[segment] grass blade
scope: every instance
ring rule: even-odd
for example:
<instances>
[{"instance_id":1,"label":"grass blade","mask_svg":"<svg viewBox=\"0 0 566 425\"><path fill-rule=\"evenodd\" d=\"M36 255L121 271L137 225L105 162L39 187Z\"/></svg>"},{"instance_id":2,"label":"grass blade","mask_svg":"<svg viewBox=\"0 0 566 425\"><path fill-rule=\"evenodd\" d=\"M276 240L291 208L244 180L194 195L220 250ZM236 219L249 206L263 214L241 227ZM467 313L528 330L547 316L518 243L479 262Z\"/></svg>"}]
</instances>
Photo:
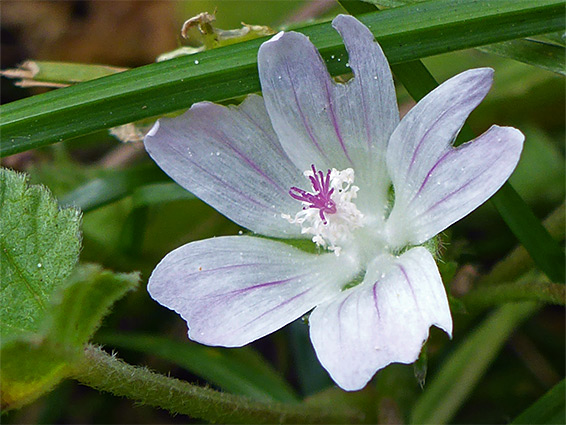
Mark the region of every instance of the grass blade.
<instances>
[{"instance_id":1,"label":"grass blade","mask_svg":"<svg viewBox=\"0 0 566 425\"><path fill-rule=\"evenodd\" d=\"M566 381L562 380L543 396L514 420L511 424L558 424L565 423L566 419L566 408L565 404L566 394Z\"/></svg>"},{"instance_id":2,"label":"grass blade","mask_svg":"<svg viewBox=\"0 0 566 425\"><path fill-rule=\"evenodd\" d=\"M257 48L266 39L258 39L146 66L11 103L2 107L0 121L0 157L46 145L107 128L185 108L198 101L205 100L218 101L260 90L256 62ZM428 2L365 14L360 18L372 31L382 45L391 63L404 62L431 55L560 30L563 26L563 4L561 0L500 0L495 3L471 0L434 0ZM336 60L345 57L345 51L339 36L327 22L298 29L309 36L328 63L330 72L335 75L347 72L346 61Z\"/></svg>"},{"instance_id":3,"label":"grass blade","mask_svg":"<svg viewBox=\"0 0 566 425\"><path fill-rule=\"evenodd\" d=\"M537 305L533 303L522 303L503 306L483 322L463 343L459 345L428 385L414 407L410 424L441 424L448 423L470 394L497 355L512 331L537 310Z\"/></svg>"},{"instance_id":4,"label":"grass blade","mask_svg":"<svg viewBox=\"0 0 566 425\"><path fill-rule=\"evenodd\" d=\"M522 39L524 40L513 40L482 47L479 48L480 51L513 59L522 62L566 76L565 59L565 48L557 45L534 40Z\"/></svg>"},{"instance_id":5,"label":"grass blade","mask_svg":"<svg viewBox=\"0 0 566 425\"><path fill-rule=\"evenodd\" d=\"M510 184L506 183L491 199L497 210L511 230L528 251L535 263L553 282L565 283L565 258L564 253L558 244L550 235L525 202Z\"/></svg>"}]
</instances>

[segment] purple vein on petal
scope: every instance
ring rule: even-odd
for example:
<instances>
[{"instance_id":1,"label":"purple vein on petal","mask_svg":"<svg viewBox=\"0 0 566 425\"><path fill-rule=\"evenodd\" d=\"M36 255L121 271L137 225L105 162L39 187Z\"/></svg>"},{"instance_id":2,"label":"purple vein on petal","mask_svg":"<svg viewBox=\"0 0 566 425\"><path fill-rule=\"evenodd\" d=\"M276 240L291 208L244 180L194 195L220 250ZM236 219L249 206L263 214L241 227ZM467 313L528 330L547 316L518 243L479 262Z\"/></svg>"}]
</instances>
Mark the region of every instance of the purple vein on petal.
<instances>
[{"instance_id":1,"label":"purple vein on petal","mask_svg":"<svg viewBox=\"0 0 566 425\"><path fill-rule=\"evenodd\" d=\"M282 187L279 183L276 182L269 176L253 161L250 158L235 147L233 145L229 140L223 137L221 133L216 132L211 129L210 132L217 137L217 139L222 141L225 146L231 150L237 155L253 169L265 179L280 190L280 191L285 192L287 191L287 188Z\"/></svg>"},{"instance_id":2,"label":"purple vein on petal","mask_svg":"<svg viewBox=\"0 0 566 425\"><path fill-rule=\"evenodd\" d=\"M349 155L342 136L341 131L338 124L335 113L331 96L329 84L332 84L332 82L326 81L325 84L325 88L326 96L328 104L328 111L336 134L342 149L345 155L349 162L353 165L353 163Z\"/></svg>"},{"instance_id":3,"label":"purple vein on petal","mask_svg":"<svg viewBox=\"0 0 566 425\"><path fill-rule=\"evenodd\" d=\"M328 159L325 153L320 146L310 128L308 124L305 116L300 105L296 90L293 81L290 70L286 63L285 69L289 78L289 81L291 81L291 87L295 100L299 114L303 122L305 129L311 140L315 145L318 150L328 162Z\"/></svg>"},{"instance_id":4,"label":"purple vein on petal","mask_svg":"<svg viewBox=\"0 0 566 425\"><path fill-rule=\"evenodd\" d=\"M373 286L372 290L374 305L379 320L380 318L380 314L378 305L377 288L379 281L376 281Z\"/></svg>"},{"instance_id":5,"label":"purple vein on petal","mask_svg":"<svg viewBox=\"0 0 566 425\"><path fill-rule=\"evenodd\" d=\"M263 127L254 120L253 117L242 109L237 110L244 115L249 121L251 123L257 128L265 135L266 139L268 139L272 140L272 141L271 145L277 149L278 153L285 157L285 158L289 158L287 154L283 149L281 145L277 139L276 138L274 139L272 135L268 134Z\"/></svg>"},{"instance_id":6,"label":"purple vein on petal","mask_svg":"<svg viewBox=\"0 0 566 425\"><path fill-rule=\"evenodd\" d=\"M237 289L229 292L225 295L231 295L233 294L238 295L257 289L273 286L287 283L305 276L304 274L299 276L295 276L290 278L274 281L253 285L249 287Z\"/></svg>"},{"instance_id":7,"label":"purple vein on petal","mask_svg":"<svg viewBox=\"0 0 566 425\"><path fill-rule=\"evenodd\" d=\"M418 190L412 197L409 203L413 201L416 197L418 197L424 188L430 177L434 171L439 165L442 161L443 161L450 155L456 152L456 149L450 148L452 149L448 150L445 154L440 157L429 171L426 176Z\"/></svg>"},{"instance_id":8,"label":"purple vein on petal","mask_svg":"<svg viewBox=\"0 0 566 425\"><path fill-rule=\"evenodd\" d=\"M414 217L415 219L422 216L422 215L426 214L437 207L441 204L467 187L479 178L483 173L478 172L469 180L465 184L461 185L457 189L453 191L431 206L426 210L418 214ZM504 155L502 153L491 162L495 162ZM490 166L492 163L486 165Z\"/></svg>"},{"instance_id":9,"label":"purple vein on petal","mask_svg":"<svg viewBox=\"0 0 566 425\"><path fill-rule=\"evenodd\" d=\"M245 199L263 208L270 209L269 206L260 202L255 198L253 198L241 191L232 186L227 182L221 179L203 167L199 165L196 161L191 159L182 151L178 149L174 149L179 155L192 164L198 169L223 185L225 189L228 189L240 195Z\"/></svg>"},{"instance_id":10,"label":"purple vein on petal","mask_svg":"<svg viewBox=\"0 0 566 425\"><path fill-rule=\"evenodd\" d=\"M277 309L278 309L288 304L294 300L298 298L303 296L312 290L314 288L309 288L304 291L288 299L277 305L266 311L257 317L248 322L241 327L243 327L247 326L252 323L258 320Z\"/></svg>"},{"instance_id":11,"label":"purple vein on petal","mask_svg":"<svg viewBox=\"0 0 566 425\"><path fill-rule=\"evenodd\" d=\"M418 307L419 304L415 293L410 280L406 271L404 267L400 264L399 263L398 267L402 273L408 286L410 290L416 306Z\"/></svg>"},{"instance_id":12,"label":"purple vein on petal","mask_svg":"<svg viewBox=\"0 0 566 425\"><path fill-rule=\"evenodd\" d=\"M341 317L343 308L348 299L352 296L353 292L349 292L351 293L345 297L341 302L337 312L338 319L338 323L343 323ZM340 343L341 346L342 344L342 329L340 325L338 328L338 335Z\"/></svg>"},{"instance_id":13,"label":"purple vein on petal","mask_svg":"<svg viewBox=\"0 0 566 425\"><path fill-rule=\"evenodd\" d=\"M227 271L231 269L237 269L251 267L265 266L269 264L261 263L251 263L247 264L238 264L226 266L219 267L211 269L205 269L190 273L183 276L186 278L194 276L202 276L216 272L221 271Z\"/></svg>"},{"instance_id":14,"label":"purple vein on petal","mask_svg":"<svg viewBox=\"0 0 566 425\"><path fill-rule=\"evenodd\" d=\"M459 108L462 104L467 103L470 99L464 99L463 101L456 103L452 105L441 113L429 127L424 134L417 145L413 153L406 175L408 175L410 172L414 163L417 162L417 157L424 142L427 138L429 134L446 115L447 114L452 111L456 108Z\"/></svg>"}]
</instances>

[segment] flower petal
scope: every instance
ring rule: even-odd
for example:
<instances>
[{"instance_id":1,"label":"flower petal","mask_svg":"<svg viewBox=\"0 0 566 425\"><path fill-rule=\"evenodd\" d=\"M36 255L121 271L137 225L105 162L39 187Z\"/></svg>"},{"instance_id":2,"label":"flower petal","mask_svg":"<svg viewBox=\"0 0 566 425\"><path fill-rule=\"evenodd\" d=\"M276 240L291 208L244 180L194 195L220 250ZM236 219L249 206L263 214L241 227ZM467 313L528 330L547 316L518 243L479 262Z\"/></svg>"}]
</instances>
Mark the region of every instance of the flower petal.
<instances>
[{"instance_id":1,"label":"flower petal","mask_svg":"<svg viewBox=\"0 0 566 425\"><path fill-rule=\"evenodd\" d=\"M319 169L336 169L341 170L351 167L356 171L356 184L361 188L360 197L375 197L376 192L382 199L384 204L388 182L384 164L385 149L390 136L399 121L392 77L385 56L369 30L353 17L340 15L332 23L341 34L349 54L349 65L354 73L354 78L345 84L337 84L331 78L324 62L316 49L306 36L294 32L280 33L261 46L258 55L258 64L263 93L273 127L290 158L301 169L308 170L313 163Z\"/></svg>"},{"instance_id":2,"label":"flower petal","mask_svg":"<svg viewBox=\"0 0 566 425\"><path fill-rule=\"evenodd\" d=\"M484 68L466 71L445 82L420 101L401 121L391 137L387 153L387 167L391 176L395 192L395 204L387 223L387 232L393 246L400 247L410 244L419 244L429 239L472 211L488 199L507 179L517 163L522 147L523 135L513 128L494 127L471 143L454 149L452 143L467 117L486 95L492 83L493 69Z\"/></svg>"},{"instance_id":3,"label":"flower petal","mask_svg":"<svg viewBox=\"0 0 566 425\"><path fill-rule=\"evenodd\" d=\"M386 58L380 46L375 40L370 30L355 18L349 15L338 15L332 22L333 27L341 34L347 50L349 59L348 63L354 74L354 78L345 85L345 94L339 93L335 98L338 103L342 125L353 148L358 141L363 141L367 146L367 150L373 152L376 157L372 158L364 157L370 162L369 167L373 168L384 163L388 140L400 121L393 78ZM378 159L379 164L374 163Z\"/></svg>"},{"instance_id":4,"label":"flower petal","mask_svg":"<svg viewBox=\"0 0 566 425\"><path fill-rule=\"evenodd\" d=\"M197 103L182 116L171 119L160 119L144 139L146 150L159 166L179 184L243 227L264 235L279 237L300 237L300 228L281 218L281 213L295 214L302 206L288 195L289 188L303 183L302 170L296 168L282 149L271 126L262 98L252 94L238 107L226 107L207 102Z\"/></svg>"},{"instance_id":5,"label":"flower petal","mask_svg":"<svg viewBox=\"0 0 566 425\"><path fill-rule=\"evenodd\" d=\"M492 196L510 176L518 163L522 149L524 137L519 130L509 127L492 126L488 131L473 141L456 148L448 147L428 171L413 175L410 182L404 182L409 186L395 186L395 205L387 222L386 232L389 236L392 245L400 247L410 244L420 244L431 238L468 214Z\"/></svg>"},{"instance_id":6,"label":"flower petal","mask_svg":"<svg viewBox=\"0 0 566 425\"><path fill-rule=\"evenodd\" d=\"M387 166L396 190L399 185L406 192L415 176L425 175L451 146L453 141L469 115L479 104L487 94L492 84L493 70L489 68L481 68L465 71L446 81L418 102L403 118L393 133L388 146L387 157Z\"/></svg>"},{"instance_id":7,"label":"flower petal","mask_svg":"<svg viewBox=\"0 0 566 425\"><path fill-rule=\"evenodd\" d=\"M438 326L451 336L452 322L446 295L435 261L426 249L418 247L408 251L398 258L382 255L370 264L363 282L359 285L343 292L340 296L317 307L310 316L310 336L319 360L337 384L345 390L358 390L364 387L376 371L394 362L411 363L417 359L423 344L427 339L430 325Z\"/></svg>"},{"instance_id":8,"label":"flower petal","mask_svg":"<svg viewBox=\"0 0 566 425\"><path fill-rule=\"evenodd\" d=\"M241 346L271 333L305 314L317 304L340 291L340 286L347 282L356 271L355 265L349 263L346 257L338 257L333 254L316 255L307 253L283 243L266 239L246 236L216 238L190 243L171 252L161 261L151 275L148 286L149 293L156 301L180 314L188 322L190 338L204 344L232 347Z\"/></svg>"}]
</instances>

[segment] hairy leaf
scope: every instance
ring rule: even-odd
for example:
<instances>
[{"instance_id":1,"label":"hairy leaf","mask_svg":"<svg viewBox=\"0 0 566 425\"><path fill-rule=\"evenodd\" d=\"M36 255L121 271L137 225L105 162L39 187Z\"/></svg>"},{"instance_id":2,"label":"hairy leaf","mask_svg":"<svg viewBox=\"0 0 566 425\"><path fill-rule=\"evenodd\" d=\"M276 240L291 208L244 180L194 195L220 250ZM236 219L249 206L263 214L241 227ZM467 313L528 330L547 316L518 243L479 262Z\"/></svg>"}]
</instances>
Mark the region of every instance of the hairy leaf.
<instances>
[{"instance_id":1,"label":"hairy leaf","mask_svg":"<svg viewBox=\"0 0 566 425\"><path fill-rule=\"evenodd\" d=\"M28 186L24 175L5 169L0 169L0 300L2 304L0 315L0 329L3 345L24 332L38 331L48 309L51 296L71 272L77 261L81 245L80 226L80 213L74 209L60 209L48 190L40 186Z\"/></svg>"},{"instance_id":2,"label":"hairy leaf","mask_svg":"<svg viewBox=\"0 0 566 425\"><path fill-rule=\"evenodd\" d=\"M0 374L1 394L1 404L4 409L17 408L32 401L49 390L61 380L69 375L72 366L82 358L83 347L88 341L113 303L138 284L139 277L135 274L114 274L93 265L77 267L66 282L57 289L50 301L46 303L46 310L40 324L38 332L29 332L7 342L3 341L1 353L2 365Z\"/></svg>"}]
</instances>

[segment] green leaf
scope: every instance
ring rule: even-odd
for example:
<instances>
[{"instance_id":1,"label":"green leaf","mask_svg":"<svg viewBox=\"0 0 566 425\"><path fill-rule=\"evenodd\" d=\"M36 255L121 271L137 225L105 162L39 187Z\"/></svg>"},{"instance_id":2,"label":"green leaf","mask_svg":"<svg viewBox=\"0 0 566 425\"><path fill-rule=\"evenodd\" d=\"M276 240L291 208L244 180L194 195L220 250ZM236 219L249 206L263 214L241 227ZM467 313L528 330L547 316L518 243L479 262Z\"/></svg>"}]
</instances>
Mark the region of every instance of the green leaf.
<instances>
[{"instance_id":1,"label":"green leaf","mask_svg":"<svg viewBox=\"0 0 566 425\"><path fill-rule=\"evenodd\" d=\"M416 379L422 390L425 386L428 369L428 356L427 347L426 343L425 343L417 360L413 365L414 373Z\"/></svg>"},{"instance_id":2,"label":"green leaf","mask_svg":"<svg viewBox=\"0 0 566 425\"><path fill-rule=\"evenodd\" d=\"M338 0L338 2L344 9L346 11L350 14L356 16L367 13L374 12L376 11L376 5L372 1L354 0Z\"/></svg>"},{"instance_id":3,"label":"green leaf","mask_svg":"<svg viewBox=\"0 0 566 425\"><path fill-rule=\"evenodd\" d=\"M555 205L565 199L566 191L566 166L564 158L560 151L560 146L551 137L551 133L535 127L528 126L520 127L528 142L524 144L521 160L509 181L522 197L531 205Z\"/></svg>"},{"instance_id":4,"label":"green leaf","mask_svg":"<svg viewBox=\"0 0 566 425\"><path fill-rule=\"evenodd\" d=\"M39 325L39 331L26 333L8 341L3 341L1 354L2 360L0 375L2 407L6 409L17 408L32 401L49 390L61 380L69 375L73 365L82 358L83 347L88 341L113 303L138 284L139 278L138 274L114 274L92 264L76 268L67 281L57 289L50 301Z\"/></svg>"},{"instance_id":5,"label":"green leaf","mask_svg":"<svg viewBox=\"0 0 566 425\"><path fill-rule=\"evenodd\" d=\"M81 347L88 342L101 323L102 318L107 314L113 303L119 299L127 292L136 288L140 279L138 273L122 274L114 273L103 269L97 265L88 264L76 268L61 290L56 293L52 301L57 306L46 321L50 339L71 347Z\"/></svg>"},{"instance_id":6,"label":"green leaf","mask_svg":"<svg viewBox=\"0 0 566 425\"><path fill-rule=\"evenodd\" d=\"M373 385L368 385L360 391L347 392L335 386L324 390L306 398L304 405L311 406L316 406L324 409L330 412L336 410L336 406L347 406L364 413L364 418L363 423L371 424L386 423L379 421L378 413L381 413L379 408L378 401L379 391Z\"/></svg>"},{"instance_id":7,"label":"green leaf","mask_svg":"<svg viewBox=\"0 0 566 425\"><path fill-rule=\"evenodd\" d=\"M481 278L477 283L478 288L504 282L510 282L515 280L529 271L533 265L533 261L523 246L518 246L508 254L506 258L497 263L488 274ZM543 224L551 236L558 240L564 240L565 234L566 212L565 204L563 203L544 220Z\"/></svg>"},{"instance_id":8,"label":"green leaf","mask_svg":"<svg viewBox=\"0 0 566 425\"><path fill-rule=\"evenodd\" d=\"M62 348L47 341L41 336L30 335L21 337L3 345L0 352L2 359L2 363L0 371L0 405L3 411L19 408L29 403L50 390L59 382L67 376L69 372L67 365L76 357L77 353L66 353Z\"/></svg>"},{"instance_id":9,"label":"green leaf","mask_svg":"<svg viewBox=\"0 0 566 425\"><path fill-rule=\"evenodd\" d=\"M18 101L2 107L0 121L1 140L0 155L4 156L86 134L103 128L107 128L189 107L192 103L203 100L218 101L260 90L256 63L257 49L266 38L262 38L142 67ZM486 2L466 0L434 0L429 2L365 14L360 18L372 31L382 45L391 63L405 62L436 54L560 30L563 26L563 2L559 0L500 0L496 2ZM307 26L299 30L310 37L328 63L331 74L336 75L348 72L346 65L345 52L341 39L328 22Z\"/></svg>"},{"instance_id":10,"label":"green leaf","mask_svg":"<svg viewBox=\"0 0 566 425\"><path fill-rule=\"evenodd\" d=\"M110 305L136 283L138 278L134 276L115 275L105 272L94 266L82 267L72 271L77 261L81 243L80 228L80 213L74 209L60 209L48 190L40 186L28 186L26 176L1 168L0 173L0 273L2 310L0 314L1 350L2 363L0 373L2 408L7 409L16 408L33 400L51 388L69 373L69 365L81 357L82 347L96 329Z\"/></svg>"},{"instance_id":11,"label":"green leaf","mask_svg":"<svg viewBox=\"0 0 566 425\"><path fill-rule=\"evenodd\" d=\"M60 209L48 190L40 186L28 186L24 175L5 169L0 169L0 299L2 306L0 314L0 330L2 337L2 344L8 343L24 333L38 331L49 306L49 300L56 289L60 286L76 264L81 246L80 225L80 213L74 209Z\"/></svg>"},{"instance_id":12,"label":"green leaf","mask_svg":"<svg viewBox=\"0 0 566 425\"><path fill-rule=\"evenodd\" d=\"M454 415L466 400L497 355L505 342L515 328L528 318L537 310L538 306L533 303L522 303L503 306L489 317L464 340L446 360L441 368L426 387L422 395L418 400L413 409L411 419L412 424L430 423L441 424L450 422Z\"/></svg>"},{"instance_id":13,"label":"green leaf","mask_svg":"<svg viewBox=\"0 0 566 425\"><path fill-rule=\"evenodd\" d=\"M299 400L291 388L253 349L246 347L235 349L227 349L205 346L191 342L177 342L166 338L153 335L148 335L117 333L105 333L97 337L97 341L113 347L135 350L165 359L178 365L194 374L203 378L226 391L261 400L276 400L286 402L291 402Z\"/></svg>"},{"instance_id":14,"label":"green leaf","mask_svg":"<svg viewBox=\"0 0 566 425\"><path fill-rule=\"evenodd\" d=\"M522 40L513 40L477 48L481 51L509 58L545 69L566 76L565 59L566 52L565 48L557 45L535 40L524 39Z\"/></svg>"},{"instance_id":15,"label":"green leaf","mask_svg":"<svg viewBox=\"0 0 566 425\"><path fill-rule=\"evenodd\" d=\"M511 424L563 424L566 420L566 408L565 404L566 396L566 382L563 378L563 380L554 386L554 387L517 417Z\"/></svg>"}]
</instances>

